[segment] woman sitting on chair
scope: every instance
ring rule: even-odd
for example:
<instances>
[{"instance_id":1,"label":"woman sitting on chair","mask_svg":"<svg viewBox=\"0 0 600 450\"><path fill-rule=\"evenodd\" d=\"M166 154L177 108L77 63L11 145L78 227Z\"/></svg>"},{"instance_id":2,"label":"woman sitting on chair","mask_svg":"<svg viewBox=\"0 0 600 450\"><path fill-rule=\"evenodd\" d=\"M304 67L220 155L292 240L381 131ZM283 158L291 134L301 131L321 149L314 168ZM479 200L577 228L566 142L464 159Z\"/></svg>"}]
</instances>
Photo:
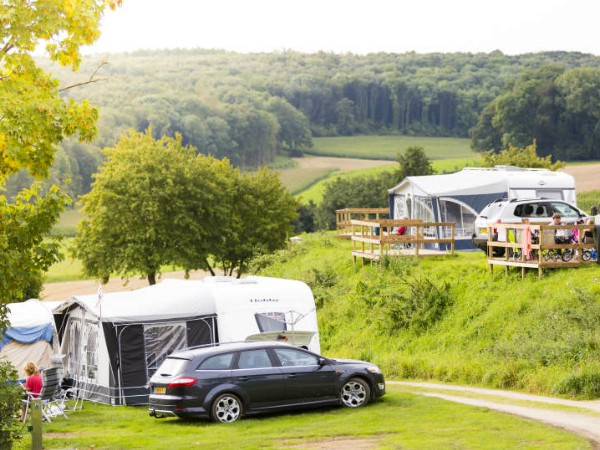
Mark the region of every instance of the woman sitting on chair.
<instances>
[{"instance_id":1,"label":"woman sitting on chair","mask_svg":"<svg viewBox=\"0 0 600 450\"><path fill-rule=\"evenodd\" d=\"M27 377L25 384L21 385L28 395L33 398L37 398L42 390L43 384L42 377L38 368L33 362L29 362L25 364L23 369ZM23 405L22 410L21 417L21 421L25 421L25 405Z\"/></svg>"}]
</instances>

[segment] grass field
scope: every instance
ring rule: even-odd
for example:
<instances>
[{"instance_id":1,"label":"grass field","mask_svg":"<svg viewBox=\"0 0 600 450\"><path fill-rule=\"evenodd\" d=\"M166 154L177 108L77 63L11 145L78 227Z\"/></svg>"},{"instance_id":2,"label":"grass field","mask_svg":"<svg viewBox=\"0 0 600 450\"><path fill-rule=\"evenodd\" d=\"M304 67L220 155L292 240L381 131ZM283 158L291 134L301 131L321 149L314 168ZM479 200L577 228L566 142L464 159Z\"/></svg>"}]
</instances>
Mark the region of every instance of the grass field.
<instances>
[{"instance_id":1,"label":"grass field","mask_svg":"<svg viewBox=\"0 0 600 450\"><path fill-rule=\"evenodd\" d=\"M470 140L465 138L445 138L401 136L352 136L350 137L313 138L314 147L308 153L323 156L332 156L353 158L376 159L395 160L398 154L403 152L410 146L422 146L431 160L462 158L475 158L479 156L470 149Z\"/></svg>"},{"instance_id":2,"label":"grass field","mask_svg":"<svg viewBox=\"0 0 600 450\"><path fill-rule=\"evenodd\" d=\"M247 418L237 423L225 425L202 421L187 421L171 418L157 420L149 417L145 407L114 407L87 403L83 410L71 413L69 420L59 418L43 425L45 448L63 448L126 449L133 448L156 449L172 448L241 449L323 449L356 448L356 444L362 443L364 448L391 449L432 449L445 448L478 449L534 448L577 449L592 448L586 439L565 431L505 414L496 413L484 408L476 408L406 393L396 386L388 385L388 394L375 403L359 409L331 408L311 411ZM30 448L30 440L28 436L14 448L21 450Z\"/></svg>"}]
</instances>

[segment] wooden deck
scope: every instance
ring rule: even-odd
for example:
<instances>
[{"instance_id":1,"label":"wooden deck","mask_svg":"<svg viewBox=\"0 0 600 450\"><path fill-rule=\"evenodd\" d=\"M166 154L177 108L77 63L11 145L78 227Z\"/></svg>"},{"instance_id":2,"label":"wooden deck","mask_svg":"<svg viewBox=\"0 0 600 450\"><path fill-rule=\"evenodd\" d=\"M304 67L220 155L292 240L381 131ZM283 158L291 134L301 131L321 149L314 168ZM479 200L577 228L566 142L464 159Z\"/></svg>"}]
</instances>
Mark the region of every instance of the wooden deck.
<instances>
[{"instance_id":1,"label":"wooden deck","mask_svg":"<svg viewBox=\"0 0 600 450\"><path fill-rule=\"evenodd\" d=\"M488 263L492 272L495 265L503 266L507 274L510 267L517 267L521 269L521 277L524 278L526 269L537 269L539 278L543 275L543 269L564 268L575 268L596 263L596 260L591 258L591 253L595 246L593 239L586 237L586 232L594 233L595 225L565 225L555 226L551 225L493 224L488 227ZM556 230L566 230L571 233L577 229L577 240L569 244L556 244L554 238ZM528 252L523 250L523 233L526 226L535 235L539 236L537 243L532 243ZM514 242L498 241L491 240L495 229L502 236L510 236L511 231L514 238ZM504 256L493 256L496 248L504 248ZM569 253L573 254L570 258L562 256Z\"/></svg>"},{"instance_id":2,"label":"wooden deck","mask_svg":"<svg viewBox=\"0 0 600 450\"><path fill-rule=\"evenodd\" d=\"M454 222L425 222L418 220L351 220L350 235L352 242L352 255L355 262L358 257L364 263L365 259L373 261L386 257L409 256L436 256L454 253ZM435 250L430 248L435 244L441 244L450 250ZM440 228L445 230L448 237L438 238L437 234ZM406 233L401 235L393 232L400 227L406 227Z\"/></svg>"}]
</instances>

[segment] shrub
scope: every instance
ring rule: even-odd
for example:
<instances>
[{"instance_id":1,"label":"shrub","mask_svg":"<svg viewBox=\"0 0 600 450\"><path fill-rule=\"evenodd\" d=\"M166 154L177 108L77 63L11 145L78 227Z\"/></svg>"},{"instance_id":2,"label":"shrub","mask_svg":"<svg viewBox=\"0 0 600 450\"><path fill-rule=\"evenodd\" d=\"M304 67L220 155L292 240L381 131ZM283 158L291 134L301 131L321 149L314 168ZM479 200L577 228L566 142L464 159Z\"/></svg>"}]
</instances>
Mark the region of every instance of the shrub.
<instances>
[{"instance_id":1,"label":"shrub","mask_svg":"<svg viewBox=\"0 0 600 450\"><path fill-rule=\"evenodd\" d=\"M18 377L17 371L8 361L0 360L0 448L4 449L8 449L12 448L12 444L21 437L20 432L19 410L22 392L22 389L15 382Z\"/></svg>"}]
</instances>

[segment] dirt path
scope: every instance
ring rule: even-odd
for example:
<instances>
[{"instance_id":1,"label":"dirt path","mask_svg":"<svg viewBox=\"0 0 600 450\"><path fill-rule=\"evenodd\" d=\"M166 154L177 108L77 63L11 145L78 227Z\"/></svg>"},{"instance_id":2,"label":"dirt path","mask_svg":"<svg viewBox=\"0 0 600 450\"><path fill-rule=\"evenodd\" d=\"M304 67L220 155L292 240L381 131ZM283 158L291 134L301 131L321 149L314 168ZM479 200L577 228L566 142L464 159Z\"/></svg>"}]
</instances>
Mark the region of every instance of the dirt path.
<instances>
[{"instance_id":1,"label":"dirt path","mask_svg":"<svg viewBox=\"0 0 600 450\"><path fill-rule=\"evenodd\" d=\"M66 300L74 295L81 295L96 294L100 283L98 280L83 280L79 281L48 283L44 285L40 298L41 300L50 301L59 301ZM103 285L103 292L111 292L132 290L148 286L148 280L137 277L133 277L127 281L119 278L110 279L108 283ZM179 279L184 279L185 275L183 271L177 272L167 272L163 273L160 279L174 278ZM190 279L201 279L209 275L208 272L198 271L190 273Z\"/></svg>"},{"instance_id":2,"label":"dirt path","mask_svg":"<svg viewBox=\"0 0 600 450\"><path fill-rule=\"evenodd\" d=\"M434 397L478 407L483 407L535 420L579 434L589 439L592 443L594 449L600 449L600 401L577 401L505 391L428 383L390 381L389 384L396 384L411 388L413 393ZM549 405L565 406L578 409L578 411L551 409ZM525 401L528 406L522 406ZM516 404L512 402L519 402L522 404Z\"/></svg>"},{"instance_id":3,"label":"dirt path","mask_svg":"<svg viewBox=\"0 0 600 450\"><path fill-rule=\"evenodd\" d=\"M374 160L348 158L327 157L315 156L305 156L301 158L293 158L298 164L298 168L322 169L329 168L337 168L342 172L374 167L393 165L397 165L396 161Z\"/></svg>"},{"instance_id":4,"label":"dirt path","mask_svg":"<svg viewBox=\"0 0 600 450\"><path fill-rule=\"evenodd\" d=\"M585 192L595 190L600 190L600 164L585 164L583 165L569 166L562 170L565 172L575 177L576 189L579 192Z\"/></svg>"}]
</instances>

